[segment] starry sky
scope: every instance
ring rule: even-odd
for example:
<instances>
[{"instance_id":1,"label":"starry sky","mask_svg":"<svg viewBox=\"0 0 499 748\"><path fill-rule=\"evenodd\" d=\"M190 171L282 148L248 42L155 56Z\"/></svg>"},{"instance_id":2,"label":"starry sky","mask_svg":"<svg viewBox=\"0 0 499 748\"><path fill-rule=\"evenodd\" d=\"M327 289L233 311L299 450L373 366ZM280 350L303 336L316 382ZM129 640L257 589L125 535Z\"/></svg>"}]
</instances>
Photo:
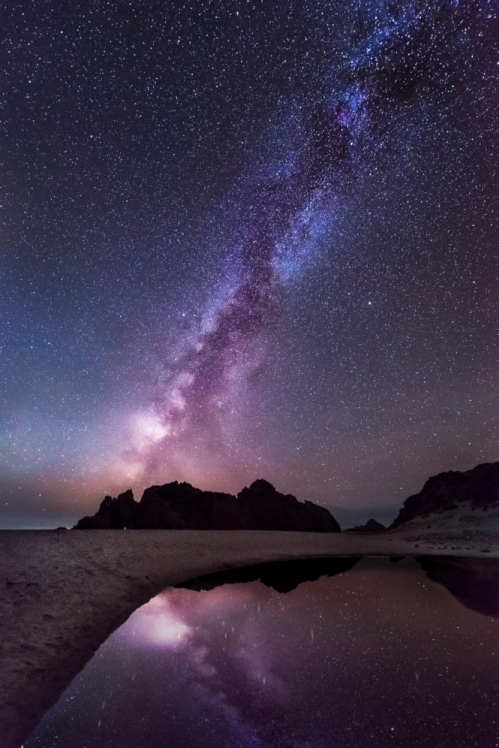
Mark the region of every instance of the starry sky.
<instances>
[{"instance_id":1,"label":"starry sky","mask_svg":"<svg viewBox=\"0 0 499 748\"><path fill-rule=\"evenodd\" d=\"M142 607L101 647L26 744L24 748L161 748L166 745L223 748L402 748L409 745L424 748L496 748L498 744L497 704L499 699L498 620L465 608L443 588L428 580L412 559L395 565L386 560L364 559L349 573L304 584L284 596L257 583L218 588L206 594L172 588Z\"/></svg>"},{"instance_id":2,"label":"starry sky","mask_svg":"<svg viewBox=\"0 0 499 748\"><path fill-rule=\"evenodd\" d=\"M207 489L235 492L262 476L282 490L329 507L342 524L373 516L386 522L430 474L498 459L497 238L499 234L499 11L496 0L265 1L248 0L111 1L1 0L0 5L0 526L5 527L51 527L94 511L103 495L133 488L138 499L144 486L179 479Z\"/></svg>"}]
</instances>

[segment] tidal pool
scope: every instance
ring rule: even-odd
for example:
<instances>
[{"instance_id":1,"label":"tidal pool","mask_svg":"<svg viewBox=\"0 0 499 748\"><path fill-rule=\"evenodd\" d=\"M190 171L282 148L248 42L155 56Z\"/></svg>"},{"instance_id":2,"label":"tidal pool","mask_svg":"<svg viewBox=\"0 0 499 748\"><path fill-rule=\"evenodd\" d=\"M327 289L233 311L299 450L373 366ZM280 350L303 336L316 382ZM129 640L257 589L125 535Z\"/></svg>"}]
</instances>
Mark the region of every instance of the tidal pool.
<instances>
[{"instance_id":1,"label":"tidal pool","mask_svg":"<svg viewBox=\"0 0 499 748\"><path fill-rule=\"evenodd\" d=\"M48 715L24 748L377 748L400 746L413 748L497 748L499 739L499 566L490 561L477 567L471 562L422 561L425 570L414 560L339 559L324 566L276 566L262 578L279 589L296 587L285 594L254 580L238 584L236 574L193 582L196 588L232 581L207 591L170 588L141 608L109 638ZM334 574L296 585L303 578L313 578L321 573ZM447 586L432 581L424 571Z\"/></svg>"}]
</instances>

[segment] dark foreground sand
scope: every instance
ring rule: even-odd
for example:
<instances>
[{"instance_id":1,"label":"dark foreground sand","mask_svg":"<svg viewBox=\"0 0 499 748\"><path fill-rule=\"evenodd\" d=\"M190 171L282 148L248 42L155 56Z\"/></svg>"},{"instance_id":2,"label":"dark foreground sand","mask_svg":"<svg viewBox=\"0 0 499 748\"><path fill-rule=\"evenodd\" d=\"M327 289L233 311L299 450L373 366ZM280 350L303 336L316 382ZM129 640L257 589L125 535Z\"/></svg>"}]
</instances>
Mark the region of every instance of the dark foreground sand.
<instances>
[{"instance_id":1,"label":"dark foreground sand","mask_svg":"<svg viewBox=\"0 0 499 748\"><path fill-rule=\"evenodd\" d=\"M19 748L106 638L128 618L133 611L165 588L213 572L269 561L303 558L335 556L453 555L475 557L499 557L498 533L481 534L477 543L469 534L449 540L442 535L415 538L400 530L378 535L240 531L0 531L0 748Z\"/></svg>"}]
</instances>

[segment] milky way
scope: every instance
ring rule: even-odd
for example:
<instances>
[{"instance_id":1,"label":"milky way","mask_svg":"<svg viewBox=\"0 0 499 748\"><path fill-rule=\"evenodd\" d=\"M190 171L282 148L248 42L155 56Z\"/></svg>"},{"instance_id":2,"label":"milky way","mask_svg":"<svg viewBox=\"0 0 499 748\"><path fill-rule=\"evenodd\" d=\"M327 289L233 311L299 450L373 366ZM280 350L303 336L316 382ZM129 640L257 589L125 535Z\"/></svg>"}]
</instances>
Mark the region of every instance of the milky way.
<instances>
[{"instance_id":1,"label":"milky way","mask_svg":"<svg viewBox=\"0 0 499 748\"><path fill-rule=\"evenodd\" d=\"M457 83L455 70L449 70L449 48L453 49L453 57L469 53L479 31L471 26L475 12L484 24L495 18L491 9L436 2L407 4L399 9L381 6L365 20L360 7L357 27L358 43L352 47L352 57L339 73L339 79L320 101L307 102L301 108L296 137L291 130L291 140L298 144L291 154L284 146L283 158L266 167L266 173L250 194L246 220L241 227L242 241L237 253L229 259L230 266L236 269L236 277L213 310L203 320L184 356L167 369L168 375L157 409L160 425L156 433L161 456L169 438L192 428L193 421L208 430L217 419L216 410L224 400L234 378L248 375L247 359L253 360L255 353L250 348L271 314L276 312L275 294L280 284L289 282L310 259L334 218L335 196L355 187L355 182L369 165L371 154L389 139L391 120L420 95L430 96L432 87L442 95L451 94Z\"/></svg>"},{"instance_id":2,"label":"milky way","mask_svg":"<svg viewBox=\"0 0 499 748\"><path fill-rule=\"evenodd\" d=\"M7 392L3 433L6 523L26 517L60 516L97 492L178 478L227 491L261 474L302 497L352 510L389 512L431 472L496 458L497 429L491 417L496 399L496 295L498 31L498 6L491 2L440 2L362 3L347 10L340 4L197 3L166 9L159 3L67 5L65 11L49 0L29 7L20 2L4 5L2 48L4 302L6 329L3 364Z\"/></svg>"}]
</instances>

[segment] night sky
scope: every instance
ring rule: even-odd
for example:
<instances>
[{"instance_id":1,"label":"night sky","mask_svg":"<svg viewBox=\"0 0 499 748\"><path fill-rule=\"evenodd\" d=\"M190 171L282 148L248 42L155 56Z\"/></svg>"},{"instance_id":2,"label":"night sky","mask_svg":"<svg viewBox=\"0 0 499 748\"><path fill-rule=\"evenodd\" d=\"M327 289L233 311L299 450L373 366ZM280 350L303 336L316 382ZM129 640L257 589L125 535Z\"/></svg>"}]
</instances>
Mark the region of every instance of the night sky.
<instances>
[{"instance_id":1,"label":"night sky","mask_svg":"<svg viewBox=\"0 0 499 748\"><path fill-rule=\"evenodd\" d=\"M236 492L256 478L264 477L281 490L330 507L341 522L373 516L385 521L432 473L498 459L498 317L497 238L499 234L499 10L496 0L333 1L151 0L119 1L2 0L0 7L0 403L1 527L40 527L69 522L96 509L102 495L133 488L138 499L144 486L179 479L203 488Z\"/></svg>"},{"instance_id":2,"label":"night sky","mask_svg":"<svg viewBox=\"0 0 499 748\"><path fill-rule=\"evenodd\" d=\"M304 584L284 596L257 583L222 587L206 593L170 589L138 610L99 650L30 739L24 748L201 748L428 748L497 748L499 688L498 645L499 620L466 609L443 588L428 580L412 559L393 566L390 562L368 559L346 574Z\"/></svg>"}]
</instances>

